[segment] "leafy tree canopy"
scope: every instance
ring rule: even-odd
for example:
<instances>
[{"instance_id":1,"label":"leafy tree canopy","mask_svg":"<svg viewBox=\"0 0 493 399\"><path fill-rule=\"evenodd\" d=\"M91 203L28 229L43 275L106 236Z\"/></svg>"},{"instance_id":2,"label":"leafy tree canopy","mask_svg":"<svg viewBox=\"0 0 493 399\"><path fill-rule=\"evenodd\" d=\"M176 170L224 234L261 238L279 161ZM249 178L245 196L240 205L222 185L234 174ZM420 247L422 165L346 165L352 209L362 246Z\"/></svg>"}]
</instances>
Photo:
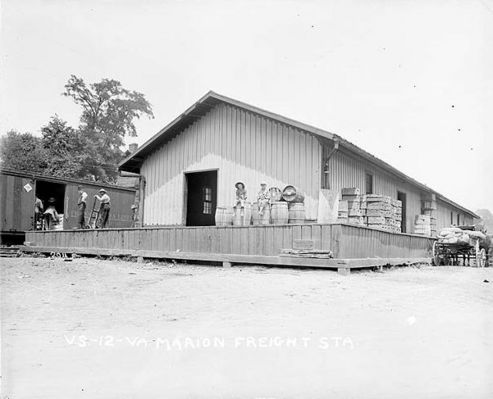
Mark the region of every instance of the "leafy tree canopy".
<instances>
[{"instance_id":1,"label":"leafy tree canopy","mask_svg":"<svg viewBox=\"0 0 493 399\"><path fill-rule=\"evenodd\" d=\"M14 130L10 130L6 135L0 137L0 158L2 162L2 166L8 168L23 171L28 171L41 173L47 168L48 155L43 146L41 138L36 137L29 133L20 133Z\"/></svg>"},{"instance_id":2,"label":"leafy tree canopy","mask_svg":"<svg viewBox=\"0 0 493 399\"><path fill-rule=\"evenodd\" d=\"M115 181L117 176L117 166L125 154L122 150L125 136L137 136L135 120L143 116L153 118L152 108L142 93L125 89L117 80L105 79L98 83L86 84L82 78L72 75L65 86L63 95L73 99L75 103L82 107L79 128L71 127L57 115L53 116L47 124L41 128L42 137L36 137L29 133L9 132L0 141L0 159L3 167L48 174L63 177L88 178L110 182Z\"/></svg>"},{"instance_id":3,"label":"leafy tree canopy","mask_svg":"<svg viewBox=\"0 0 493 399\"><path fill-rule=\"evenodd\" d=\"M82 107L81 123L79 128L87 151L93 155L91 159L86 159L83 165L83 174L92 174L106 180L116 178L116 166L123 156L122 148L125 136L135 137L137 133L134 121L142 116L153 118L152 108L142 93L125 89L119 81L104 78L101 82L87 85L80 77L72 75L66 85L64 95L71 98Z\"/></svg>"}]
</instances>

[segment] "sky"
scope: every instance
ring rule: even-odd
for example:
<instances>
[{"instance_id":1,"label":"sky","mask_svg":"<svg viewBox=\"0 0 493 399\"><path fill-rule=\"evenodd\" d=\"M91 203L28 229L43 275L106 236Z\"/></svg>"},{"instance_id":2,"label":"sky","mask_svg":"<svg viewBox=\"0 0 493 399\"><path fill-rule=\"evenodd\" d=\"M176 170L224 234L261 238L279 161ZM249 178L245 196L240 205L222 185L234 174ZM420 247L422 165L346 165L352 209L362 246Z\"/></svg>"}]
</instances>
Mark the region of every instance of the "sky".
<instances>
[{"instance_id":1,"label":"sky","mask_svg":"<svg viewBox=\"0 0 493 399\"><path fill-rule=\"evenodd\" d=\"M139 137L126 140L141 144L210 90L340 135L451 199L473 210L493 207L493 0L401 0L322 1L310 0L203 0L43 0L0 0L0 135L11 129L40 135L40 129L55 113L76 127L81 111L70 99L61 95L66 82L73 73L88 82L97 82L104 78L118 79L126 88L144 93L153 107L155 119L142 119L137 122Z\"/></svg>"}]
</instances>

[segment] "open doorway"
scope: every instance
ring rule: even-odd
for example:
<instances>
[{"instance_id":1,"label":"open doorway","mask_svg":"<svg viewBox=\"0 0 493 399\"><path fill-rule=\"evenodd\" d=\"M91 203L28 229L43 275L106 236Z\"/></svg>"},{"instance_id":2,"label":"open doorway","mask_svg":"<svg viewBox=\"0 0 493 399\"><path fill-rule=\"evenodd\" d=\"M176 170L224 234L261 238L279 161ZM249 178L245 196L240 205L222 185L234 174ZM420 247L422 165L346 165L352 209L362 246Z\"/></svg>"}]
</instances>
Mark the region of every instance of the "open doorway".
<instances>
[{"instance_id":1,"label":"open doorway","mask_svg":"<svg viewBox=\"0 0 493 399\"><path fill-rule=\"evenodd\" d=\"M43 205L45 211L52 203L51 199L54 200L53 204L57 212L60 216L64 215L65 184L63 184L37 180L36 183L36 197L40 199ZM63 216L59 219L63 222Z\"/></svg>"},{"instance_id":2,"label":"open doorway","mask_svg":"<svg viewBox=\"0 0 493 399\"><path fill-rule=\"evenodd\" d=\"M217 170L204 172L190 173L185 173L186 181L186 226L207 226L215 224L215 216L217 197Z\"/></svg>"},{"instance_id":3,"label":"open doorway","mask_svg":"<svg viewBox=\"0 0 493 399\"><path fill-rule=\"evenodd\" d=\"M407 215L407 197L406 193L401 192L397 192L397 200L401 201L402 205L402 209L401 228L401 232L406 234L407 230Z\"/></svg>"}]
</instances>

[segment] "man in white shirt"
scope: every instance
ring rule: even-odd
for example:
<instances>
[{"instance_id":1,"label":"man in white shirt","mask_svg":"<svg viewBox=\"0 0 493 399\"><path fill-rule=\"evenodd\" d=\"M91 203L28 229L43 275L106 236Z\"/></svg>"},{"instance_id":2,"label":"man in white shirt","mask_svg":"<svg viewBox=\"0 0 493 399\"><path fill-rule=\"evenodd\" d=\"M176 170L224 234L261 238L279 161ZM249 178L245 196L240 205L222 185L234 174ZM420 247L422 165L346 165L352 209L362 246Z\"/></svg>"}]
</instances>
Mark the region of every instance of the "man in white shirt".
<instances>
[{"instance_id":1,"label":"man in white shirt","mask_svg":"<svg viewBox=\"0 0 493 399\"><path fill-rule=\"evenodd\" d=\"M109 217L110 205L110 198L105 189L100 189L99 191L100 195L97 195L93 196L101 202L99 214L98 221L99 222L95 224L97 228L105 228L107 225Z\"/></svg>"},{"instance_id":2,"label":"man in white shirt","mask_svg":"<svg viewBox=\"0 0 493 399\"><path fill-rule=\"evenodd\" d=\"M84 229L85 227L85 212L87 204L86 205L87 197L87 193L84 191L82 186L78 186L78 190L79 196L77 206L78 204L78 228L80 229Z\"/></svg>"}]
</instances>

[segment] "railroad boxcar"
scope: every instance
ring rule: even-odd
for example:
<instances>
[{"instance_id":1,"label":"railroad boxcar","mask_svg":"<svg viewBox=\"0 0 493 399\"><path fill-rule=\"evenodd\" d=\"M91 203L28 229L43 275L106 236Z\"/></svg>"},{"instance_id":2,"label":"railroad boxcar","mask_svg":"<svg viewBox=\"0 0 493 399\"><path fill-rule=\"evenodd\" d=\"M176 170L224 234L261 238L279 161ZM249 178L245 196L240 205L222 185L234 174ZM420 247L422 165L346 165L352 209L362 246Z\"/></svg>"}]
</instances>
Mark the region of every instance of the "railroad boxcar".
<instances>
[{"instance_id":1,"label":"railroad boxcar","mask_svg":"<svg viewBox=\"0 0 493 399\"><path fill-rule=\"evenodd\" d=\"M117 228L132 227L132 206L135 201L136 189L131 187L123 187L90 181L53 177L35 173L5 169L0 169L0 227L2 243L21 243L24 239L24 231L35 229L34 220L34 205L36 197L40 198L46 207L49 198L53 197L55 201L55 206L59 214L63 216L60 227L64 229L77 229L77 215L78 185L83 186L88 195L86 214L88 219L93 206L94 196L100 188L104 188L110 196L112 205L108 227Z\"/></svg>"}]
</instances>

